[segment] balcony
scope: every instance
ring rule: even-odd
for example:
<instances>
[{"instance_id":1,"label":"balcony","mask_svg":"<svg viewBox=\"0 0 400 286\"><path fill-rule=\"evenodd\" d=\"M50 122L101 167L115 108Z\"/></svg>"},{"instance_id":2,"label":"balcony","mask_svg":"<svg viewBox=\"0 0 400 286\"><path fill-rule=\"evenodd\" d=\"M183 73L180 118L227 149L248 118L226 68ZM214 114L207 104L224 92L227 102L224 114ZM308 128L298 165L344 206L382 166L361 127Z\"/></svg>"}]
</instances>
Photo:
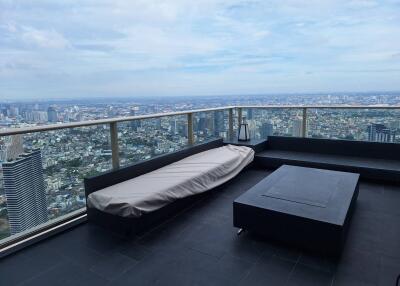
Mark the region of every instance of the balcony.
<instances>
[{"instance_id":1,"label":"balcony","mask_svg":"<svg viewBox=\"0 0 400 286\"><path fill-rule=\"evenodd\" d=\"M3 253L10 253L24 245L24 248L0 259L0 285L120 285L133 282L139 285L394 285L400 270L400 186L382 182L362 180L357 204L345 248L341 257L336 259L310 253L263 239L252 233L247 233L237 236L236 229L232 227L232 201L272 171L255 167L244 171L218 191L197 202L192 206L156 227L132 238L120 236L86 222L84 208L74 207L58 216L49 211L49 222L13 235L3 240ZM228 137L234 134L243 116L255 118L254 137L258 138L268 128L262 129L261 118L271 118L271 113L279 113L272 122L274 135L295 135L301 137L319 137L317 132L328 128L319 124L318 117L329 115L338 122L354 125L362 123L361 130L367 130L368 120L356 119L346 120L346 115L350 118L350 111L355 113L372 112L382 116L382 111L390 114L398 112L397 108L364 107L236 107L106 120L0 131L0 136L6 136L22 134L25 143L36 147L43 136L52 136L66 140L75 140L76 144L84 144L97 128L103 135L103 139L96 138L94 145L110 152L94 151L102 161L91 168L102 167L95 172L123 166L138 160L135 144L130 143L128 139L138 127L131 122L141 121L144 129L151 125L153 129L163 129L164 124L174 118L183 128L181 147L207 140L218 135ZM218 118L217 111L222 113L219 133L205 131L207 118ZM79 195L79 190L62 189L62 196L72 192ZM50 164L46 157L51 155L42 147L44 161ZM60 148L56 139L53 145L49 144L46 148ZM68 160L64 160L72 171L77 168ZM338 133L330 138L343 138L347 135ZM177 140L175 130L169 139ZM159 155L153 151L143 157ZM69 134L54 135L71 129ZM71 182L77 178L71 170ZM337 115L338 109L343 110L342 116Z\"/></svg>"}]
</instances>

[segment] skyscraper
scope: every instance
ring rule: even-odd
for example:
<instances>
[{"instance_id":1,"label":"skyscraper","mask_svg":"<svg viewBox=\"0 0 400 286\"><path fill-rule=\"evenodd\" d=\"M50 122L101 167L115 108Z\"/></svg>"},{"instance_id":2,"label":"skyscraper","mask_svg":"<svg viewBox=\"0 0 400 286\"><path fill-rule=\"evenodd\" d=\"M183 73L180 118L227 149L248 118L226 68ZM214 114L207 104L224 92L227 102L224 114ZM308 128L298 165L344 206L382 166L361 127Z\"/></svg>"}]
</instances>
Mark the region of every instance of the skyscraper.
<instances>
[{"instance_id":1,"label":"skyscraper","mask_svg":"<svg viewBox=\"0 0 400 286\"><path fill-rule=\"evenodd\" d=\"M214 114L214 136L219 137L221 132L225 131L224 124L224 112L222 111L215 111Z\"/></svg>"},{"instance_id":2,"label":"skyscraper","mask_svg":"<svg viewBox=\"0 0 400 286\"><path fill-rule=\"evenodd\" d=\"M45 188L42 164L41 151L37 149L29 153L23 154L13 161L3 163L4 190L7 198L7 208L10 226L11 230L11 234L15 234L44 223L48 220L47 213L47 206L45 194Z\"/></svg>"},{"instance_id":3,"label":"skyscraper","mask_svg":"<svg viewBox=\"0 0 400 286\"><path fill-rule=\"evenodd\" d=\"M58 114L55 108L50 106L47 111L48 122L49 122L53 123L58 122Z\"/></svg>"},{"instance_id":4,"label":"skyscraper","mask_svg":"<svg viewBox=\"0 0 400 286\"><path fill-rule=\"evenodd\" d=\"M247 119L249 120L253 120L253 109L251 108L250 107L247 111Z\"/></svg>"},{"instance_id":5,"label":"skyscraper","mask_svg":"<svg viewBox=\"0 0 400 286\"><path fill-rule=\"evenodd\" d=\"M393 132L383 124L378 124L372 123L367 127L368 137L368 141L381 142L393 142L394 140L395 133Z\"/></svg>"},{"instance_id":6,"label":"skyscraper","mask_svg":"<svg viewBox=\"0 0 400 286\"><path fill-rule=\"evenodd\" d=\"M15 160L19 155L24 153L23 144L23 140L22 135L15 135L11 136L5 137L4 156L0 159L6 162L7 161Z\"/></svg>"},{"instance_id":7,"label":"skyscraper","mask_svg":"<svg viewBox=\"0 0 400 286\"><path fill-rule=\"evenodd\" d=\"M141 127L141 120L133 120L129 122L131 128L135 131L137 131L137 129ZM131 116L135 116L138 110L138 107L134 106L130 108L130 112L129 115Z\"/></svg>"},{"instance_id":8,"label":"skyscraper","mask_svg":"<svg viewBox=\"0 0 400 286\"><path fill-rule=\"evenodd\" d=\"M297 118L293 121L292 132L292 136L297 137L301 137L302 135L302 119L298 118Z\"/></svg>"},{"instance_id":9,"label":"skyscraper","mask_svg":"<svg viewBox=\"0 0 400 286\"><path fill-rule=\"evenodd\" d=\"M198 119L197 131L205 131L207 124L207 120L206 115L205 113L201 113L200 116L199 121Z\"/></svg>"},{"instance_id":10,"label":"skyscraper","mask_svg":"<svg viewBox=\"0 0 400 286\"><path fill-rule=\"evenodd\" d=\"M260 130L260 132L261 138L266 139L267 139L268 136L273 135L273 126L272 124L268 122L264 122L261 127Z\"/></svg>"}]
</instances>

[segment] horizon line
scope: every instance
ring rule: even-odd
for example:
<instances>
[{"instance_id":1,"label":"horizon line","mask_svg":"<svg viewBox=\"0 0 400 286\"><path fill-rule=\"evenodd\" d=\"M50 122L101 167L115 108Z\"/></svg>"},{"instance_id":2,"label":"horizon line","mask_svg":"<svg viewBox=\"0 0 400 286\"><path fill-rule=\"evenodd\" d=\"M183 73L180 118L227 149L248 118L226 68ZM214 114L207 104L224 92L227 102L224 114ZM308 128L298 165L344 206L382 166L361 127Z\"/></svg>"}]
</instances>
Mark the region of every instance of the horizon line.
<instances>
[{"instance_id":1,"label":"horizon line","mask_svg":"<svg viewBox=\"0 0 400 286\"><path fill-rule=\"evenodd\" d=\"M165 98L180 98L184 97L195 98L207 98L214 97L212 98L223 97L236 97L243 96L248 97L255 96L292 96L297 95L301 96L314 95L343 95L347 94L356 95L365 95L375 93L388 93L386 94L400 93L400 90L379 90L375 91L329 91L307 92L292 92L262 93L244 94L246 93L238 94L212 94L194 95L196 94L188 95L182 95L184 94L176 95L167 94L163 95L157 95L151 96L147 95L121 96L116 97L106 96L94 96L88 97L84 99L81 97L59 97L61 98L54 97L44 98L46 97L34 98L30 98L30 97L14 99L10 98L5 98L0 101L0 103L7 103L26 102L37 101L41 102L46 101L51 101L55 102L76 100L81 102L91 100L108 100L113 101L135 99L144 99L151 100Z\"/></svg>"}]
</instances>

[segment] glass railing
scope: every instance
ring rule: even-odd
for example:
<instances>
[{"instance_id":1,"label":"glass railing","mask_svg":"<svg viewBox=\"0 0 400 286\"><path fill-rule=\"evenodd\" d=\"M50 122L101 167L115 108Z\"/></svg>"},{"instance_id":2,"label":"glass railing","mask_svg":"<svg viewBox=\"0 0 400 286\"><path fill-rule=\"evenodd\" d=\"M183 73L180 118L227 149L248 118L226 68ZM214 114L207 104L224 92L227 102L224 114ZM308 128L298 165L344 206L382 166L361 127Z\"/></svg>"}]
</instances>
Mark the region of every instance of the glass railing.
<instances>
[{"instance_id":1,"label":"glass railing","mask_svg":"<svg viewBox=\"0 0 400 286\"><path fill-rule=\"evenodd\" d=\"M149 159L155 156L176 151L188 146L187 115L178 115L176 116L168 116L151 119L142 119L118 123L118 130L119 154L120 166L124 166L141 161Z\"/></svg>"},{"instance_id":2,"label":"glass railing","mask_svg":"<svg viewBox=\"0 0 400 286\"><path fill-rule=\"evenodd\" d=\"M398 143L400 139L400 107L331 106L244 106L187 111L72 123L0 130L0 197L0 248L11 244L18 240L29 238L32 234L51 227L54 223L67 222L79 215L85 215L85 201L83 179L106 171L149 159L155 156L172 152L216 138L228 138L236 136L239 124L244 117L249 125L251 138L260 139L271 135L339 139L361 140Z\"/></svg>"},{"instance_id":3,"label":"glass railing","mask_svg":"<svg viewBox=\"0 0 400 286\"><path fill-rule=\"evenodd\" d=\"M313 109L311 108L307 110L307 136L315 138L341 139L363 141L392 142L396 143L400 142L400 110L392 109L368 109L364 108L354 109L342 109L338 108L334 109Z\"/></svg>"}]
</instances>

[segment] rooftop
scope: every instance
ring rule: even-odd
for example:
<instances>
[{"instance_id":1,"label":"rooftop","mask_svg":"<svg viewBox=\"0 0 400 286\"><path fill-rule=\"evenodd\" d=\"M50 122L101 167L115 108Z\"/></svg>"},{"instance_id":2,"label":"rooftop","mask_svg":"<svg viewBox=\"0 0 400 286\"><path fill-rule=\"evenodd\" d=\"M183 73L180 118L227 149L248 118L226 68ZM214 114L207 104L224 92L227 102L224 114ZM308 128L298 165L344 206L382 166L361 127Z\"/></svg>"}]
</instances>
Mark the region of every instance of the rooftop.
<instances>
[{"instance_id":1,"label":"rooftop","mask_svg":"<svg viewBox=\"0 0 400 286\"><path fill-rule=\"evenodd\" d=\"M138 285L395 285L395 280L400 271L400 187L394 185L361 181L359 195L344 251L341 257L336 259L310 254L293 248L267 241L247 232L237 237L237 230L232 225L232 201L267 175L268 171L253 168L246 170L211 195L157 227L139 236L129 239L115 235L89 223L82 224L0 260L0 285L129 285L133 284Z\"/></svg>"}]
</instances>

